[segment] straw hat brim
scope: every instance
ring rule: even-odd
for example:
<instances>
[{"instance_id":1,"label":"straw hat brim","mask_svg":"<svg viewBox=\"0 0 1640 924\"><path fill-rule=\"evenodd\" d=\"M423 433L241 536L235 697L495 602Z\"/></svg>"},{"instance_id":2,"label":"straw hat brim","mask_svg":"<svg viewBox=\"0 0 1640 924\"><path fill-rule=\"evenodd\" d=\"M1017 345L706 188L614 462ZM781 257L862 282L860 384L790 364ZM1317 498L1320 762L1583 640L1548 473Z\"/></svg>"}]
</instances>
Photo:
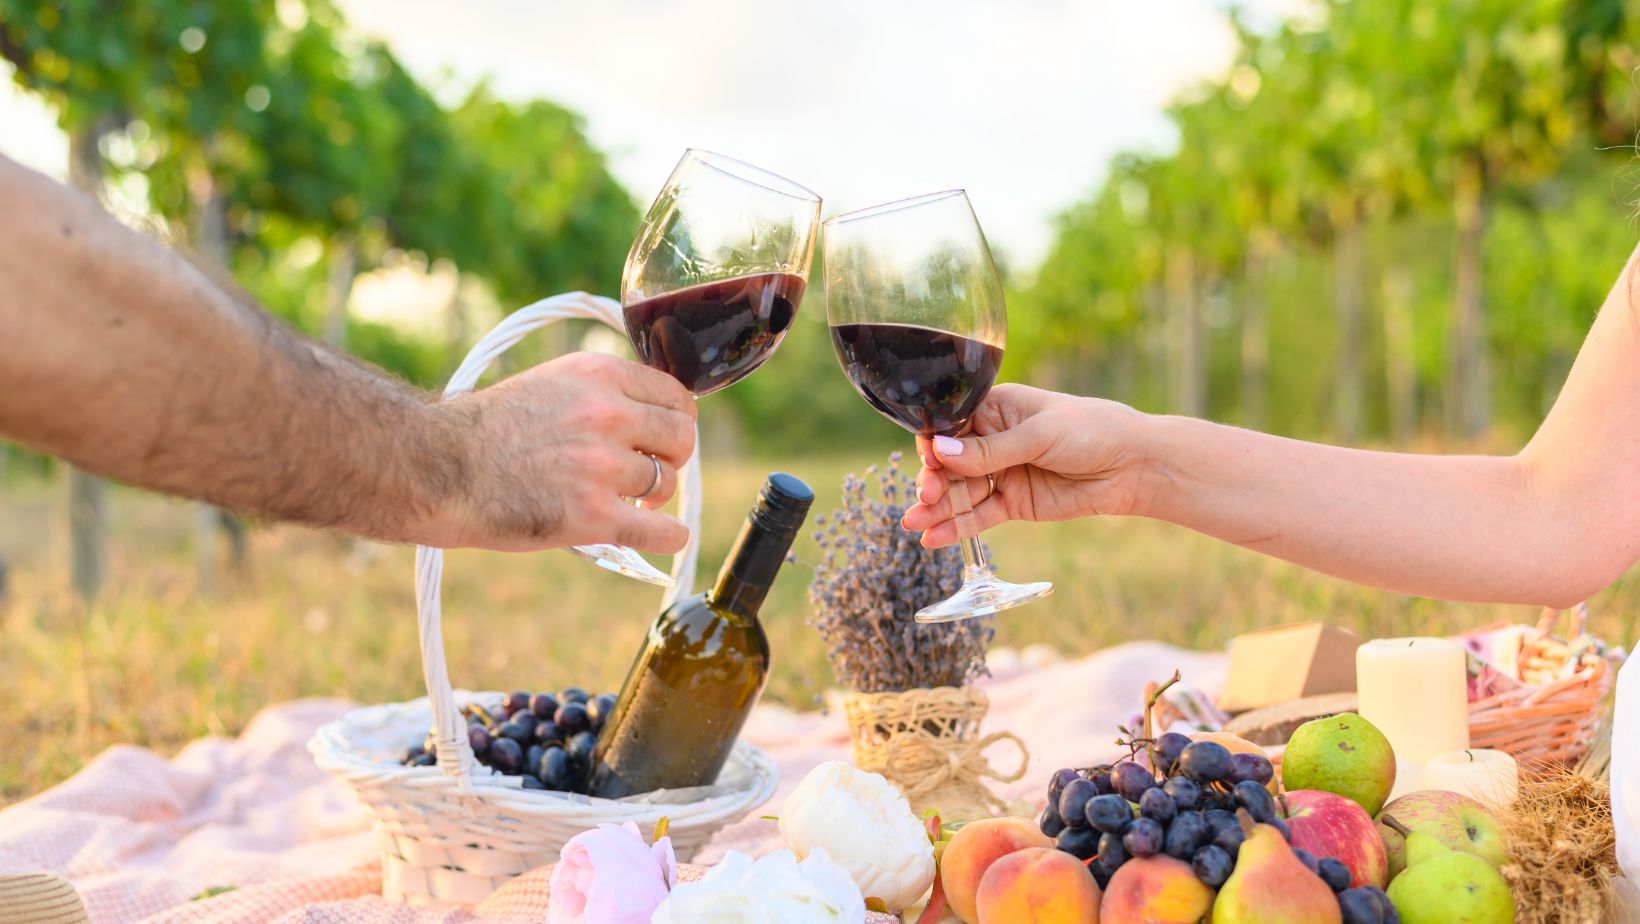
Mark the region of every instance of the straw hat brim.
<instances>
[{"instance_id":1,"label":"straw hat brim","mask_svg":"<svg viewBox=\"0 0 1640 924\"><path fill-rule=\"evenodd\" d=\"M0 924L85 924L90 921L82 898L67 881L47 873L0 875Z\"/></svg>"}]
</instances>

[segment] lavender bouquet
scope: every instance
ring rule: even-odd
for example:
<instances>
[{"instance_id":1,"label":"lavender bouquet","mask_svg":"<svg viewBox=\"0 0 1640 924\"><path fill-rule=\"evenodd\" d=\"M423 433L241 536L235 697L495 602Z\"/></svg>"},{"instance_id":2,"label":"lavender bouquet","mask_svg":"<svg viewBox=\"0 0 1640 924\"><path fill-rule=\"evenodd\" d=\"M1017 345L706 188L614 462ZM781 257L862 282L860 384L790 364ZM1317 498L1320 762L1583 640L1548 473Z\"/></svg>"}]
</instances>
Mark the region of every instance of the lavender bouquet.
<instances>
[{"instance_id":1,"label":"lavender bouquet","mask_svg":"<svg viewBox=\"0 0 1640 924\"><path fill-rule=\"evenodd\" d=\"M912 618L919 609L949 596L960 586L963 563L958 549L927 550L898 521L914 498L914 481L899 470L900 452L892 454L886 467L870 466L864 478L850 474L844 480L840 509L818 518L815 536L823 555L810 588L811 622L827 644L835 676L844 687L862 693L881 693L940 687L960 687L986 673L985 653L995 633L991 617L922 625ZM870 480L876 481L875 497L868 490Z\"/></svg>"}]
</instances>

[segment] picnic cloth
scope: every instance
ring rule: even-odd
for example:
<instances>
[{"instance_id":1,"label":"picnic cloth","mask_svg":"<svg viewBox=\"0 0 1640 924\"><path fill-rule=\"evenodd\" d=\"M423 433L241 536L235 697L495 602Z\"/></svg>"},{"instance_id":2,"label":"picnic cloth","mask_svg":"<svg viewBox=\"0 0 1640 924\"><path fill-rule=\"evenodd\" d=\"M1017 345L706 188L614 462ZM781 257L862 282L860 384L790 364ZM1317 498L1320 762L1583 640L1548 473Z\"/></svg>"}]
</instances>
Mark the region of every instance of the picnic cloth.
<instances>
[{"instance_id":1,"label":"picnic cloth","mask_svg":"<svg viewBox=\"0 0 1640 924\"><path fill-rule=\"evenodd\" d=\"M170 760L133 745L110 747L69 780L0 812L0 874L45 871L64 877L78 887L93 922L248 924L252 922L347 924L508 924L545 921L549 873L544 868L514 879L476 907L457 909L408 906L385 901L367 813L346 788L316 766L305 748L316 727L340 717L355 704L335 699L308 699L271 706L257 715L238 737L194 740ZM1223 654L1191 652L1151 642L1134 642L1076 659L1034 668L1014 661L982 684L993 702L984 729L1014 731L1031 749L1030 767L1021 781L997 788L1000 796L1040 803L1047 776L1055 769L1108 759L1116 753L1115 728L1136 713L1144 685L1182 670L1187 682L1208 691L1220 687L1227 661ZM756 708L743 735L777 761L781 781L774 797L740 823L724 828L694 860L709 865L730 849L758 855L781 847L777 827L767 820L808 771L823 761L849 757L847 728L839 711L797 713L772 703ZM189 900L207 889L228 886L234 890L200 901Z\"/></svg>"}]
</instances>

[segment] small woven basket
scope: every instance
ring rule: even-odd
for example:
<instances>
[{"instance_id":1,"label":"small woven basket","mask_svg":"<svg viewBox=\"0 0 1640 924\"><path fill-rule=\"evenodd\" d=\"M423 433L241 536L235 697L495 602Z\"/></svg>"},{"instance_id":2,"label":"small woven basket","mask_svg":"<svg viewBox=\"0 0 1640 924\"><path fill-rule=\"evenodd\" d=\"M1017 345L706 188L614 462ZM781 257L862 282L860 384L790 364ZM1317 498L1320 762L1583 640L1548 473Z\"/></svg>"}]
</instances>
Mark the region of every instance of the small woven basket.
<instances>
[{"instance_id":1,"label":"small woven basket","mask_svg":"<svg viewBox=\"0 0 1640 924\"><path fill-rule=\"evenodd\" d=\"M978 731L989 708L989 699L975 687L945 687L878 693L849 692L843 700L855 763L860 769L880 773L900 788L917 812L933 807L948 821L966 821L995 815L1005 810L1006 804L989 790L985 778L1005 783L1021 779L1028 765L1028 753L1022 740L1009 731L981 737ZM1017 746L1020 758L1018 769L1007 773L995 770L983 755L991 746L1006 741Z\"/></svg>"},{"instance_id":2,"label":"small woven basket","mask_svg":"<svg viewBox=\"0 0 1640 924\"><path fill-rule=\"evenodd\" d=\"M347 783L372 813L377 843L382 853L384 895L392 900L470 904L481 901L509 878L555 861L566 840L602 822L634 822L649 835L662 816L669 819L670 835L680 860L688 860L720 826L737 821L774 794L777 770L767 755L739 742L715 786L612 800L522 788L520 777L500 775L474 760L460 709L470 703L498 705L503 694L455 691L449 679L442 644L440 595L443 550L419 546L416 558L417 599L426 699L359 709L320 729L308 746L318 764ZM620 306L612 300L578 292L543 300L511 314L477 343L453 376L444 393L447 399L471 390L493 361L530 332L553 322L571 318L595 320L624 331ZM701 484L698 451L680 472L679 504L691 536L688 546L675 557L666 604L690 592L698 551ZM405 767L398 762L407 747L422 741L431 726L438 747L435 767Z\"/></svg>"},{"instance_id":3,"label":"small woven basket","mask_svg":"<svg viewBox=\"0 0 1640 924\"><path fill-rule=\"evenodd\" d=\"M1538 775L1552 768L1575 766L1594 740L1612 682L1610 664L1598 654L1552 635L1561 613L1546 609L1535 630L1522 636L1520 659L1525 686L1470 703L1469 717L1471 747L1503 750L1515 756L1524 772ZM1589 611L1581 605L1574 612L1569 640L1584 636Z\"/></svg>"}]
</instances>

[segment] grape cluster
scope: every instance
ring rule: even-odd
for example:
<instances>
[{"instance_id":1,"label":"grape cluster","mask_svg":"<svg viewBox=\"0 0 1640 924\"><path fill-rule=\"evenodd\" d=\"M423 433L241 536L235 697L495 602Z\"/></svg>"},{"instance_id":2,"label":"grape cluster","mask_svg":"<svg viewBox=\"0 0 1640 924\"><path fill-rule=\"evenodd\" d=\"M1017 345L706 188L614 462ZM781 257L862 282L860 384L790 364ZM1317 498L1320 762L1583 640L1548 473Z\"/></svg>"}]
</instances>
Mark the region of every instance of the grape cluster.
<instances>
[{"instance_id":1,"label":"grape cluster","mask_svg":"<svg viewBox=\"0 0 1640 924\"><path fill-rule=\"evenodd\" d=\"M1244 807L1254 820L1286 828L1265 785L1273 776L1273 766L1261 755L1235 754L1216 742L1192 742L1185 734L1169 733L1158 737L1150 748L1151 769L1135 759L1083 770L1059 770L1050 782L1048 805L1040 822L1044 834L1057 839L1058 848L1085 861L1102 888L1127 859L1165 854L1190 863L1198 878L1214 889L1229 878L1244 835L1234 812Z\"/></svg>"},{"instance_id":2,"label":"grape cluster","mask_svg":"<svg viewBox=\"0 0 1640 924\"><path fill-rule=\"evenodd\" d=\"M502 774L522 777L523 788L583 792L597 738L615 705L615 694L591 695L581 688L570 687L556 693L515 691L491 708L471 704L463 710L468 722L468 742L478 762ZM436 743L431 736L422 744L410 747L401 762L406 765L427 767L436 763Z\"/></svg>"},{"instance_id":3,"label":"grape cluster","mask_svg":"<svg viewBox=\"0 0 1640 924\"><path fill-rule=\"evenodd\" d=\"M1290 832L1274 797L1266 787L1275 774L1271 762L1261 754L1233 753L1217 742L1192 740L1178 732L1132 742L1132 759L1080 770L1060 769L1048 782L1048 801L1039 823L1043 834L1056 839L1058 848L1084 861L1102 889L1127 859L1167 855L1188 863L1199 880L1215 890L1231 876L1245 833L1237 813L1244 812L1255 822L1271 825L1290 840ZM1399 924L1393 908L1381 889L1352 888L1349 867L1332 857L1318 860L1299 848L1293 853L1338 894L1345 924ZM1359 916L1369 909L1377 916Z\"/></svg>"}]
</instances>

